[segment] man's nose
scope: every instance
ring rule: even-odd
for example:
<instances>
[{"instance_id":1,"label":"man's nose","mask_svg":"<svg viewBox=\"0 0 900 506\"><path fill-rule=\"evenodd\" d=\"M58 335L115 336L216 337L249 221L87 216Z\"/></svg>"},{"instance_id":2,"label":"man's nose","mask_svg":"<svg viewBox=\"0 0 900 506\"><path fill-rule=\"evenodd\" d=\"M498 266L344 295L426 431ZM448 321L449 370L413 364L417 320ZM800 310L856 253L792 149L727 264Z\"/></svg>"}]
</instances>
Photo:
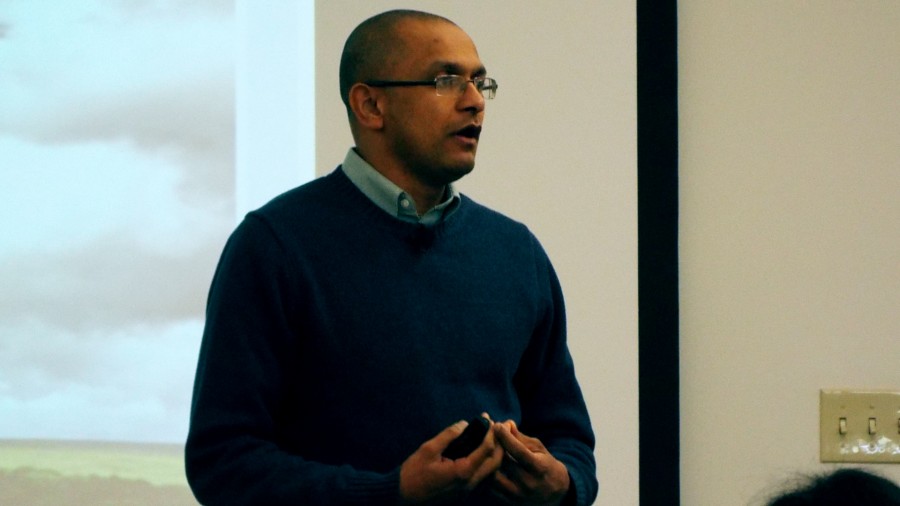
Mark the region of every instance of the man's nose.
<instances>
[{"instance_id":1,"label":"man's nose","mask_svg":"<svg viewBox=\"0 0 900 506\"><path fill-rule=\"evenodd\" d=\"M464 109L472 109L476 112L480 112L484 110L485 106L485 99L481 91L480 92L474 82L470 80L466 84L465 88L460 98L460 106Z\"/></svg>"}]
</instances>

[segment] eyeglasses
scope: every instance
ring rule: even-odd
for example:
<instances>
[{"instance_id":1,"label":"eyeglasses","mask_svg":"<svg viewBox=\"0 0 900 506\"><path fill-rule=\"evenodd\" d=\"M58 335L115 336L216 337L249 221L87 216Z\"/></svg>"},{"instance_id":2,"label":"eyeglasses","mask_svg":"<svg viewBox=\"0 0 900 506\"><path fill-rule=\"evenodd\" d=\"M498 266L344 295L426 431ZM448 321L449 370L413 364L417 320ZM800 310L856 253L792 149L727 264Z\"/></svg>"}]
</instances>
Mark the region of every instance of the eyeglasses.
<instances>
[{"instance_id":1,"label":"eyeglasses","mask_svg":"<svg viewBox=\"0 0 900 506\"><path fill-rule=\"evenodd\" d=\"M496 95L498 84L493 78L485 77L477 77L470 79L457 75L441 75L432 80L408 81L374 80L364 81L364 84L374 87L399 87L422 86L434 86L438 96L461 96L465 91L469 83L473 83L476 89L486 99L493 99Z\"/></svg>"}]
</instances>

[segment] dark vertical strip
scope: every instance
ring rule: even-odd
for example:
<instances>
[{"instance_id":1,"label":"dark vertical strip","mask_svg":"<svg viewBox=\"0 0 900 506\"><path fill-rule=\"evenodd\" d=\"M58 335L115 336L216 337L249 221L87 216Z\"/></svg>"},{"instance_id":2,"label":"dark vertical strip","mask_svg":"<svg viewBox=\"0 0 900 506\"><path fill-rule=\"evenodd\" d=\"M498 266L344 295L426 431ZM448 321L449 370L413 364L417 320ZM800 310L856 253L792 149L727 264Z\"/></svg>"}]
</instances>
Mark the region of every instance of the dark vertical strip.
<instances>
[{"instance_id":1,"label":"dark vertical strip","mask_svg":"<svg viewBox=\"0 0 900 506\"><path fill-rule=\"evenodd\" d=\"M678 245L678 139L677 76L677 12L675 0L637 0L638 235L639 375L640 505L645 506L676 506L680 503L679 390Z\"/></svg>"}]
</instances>

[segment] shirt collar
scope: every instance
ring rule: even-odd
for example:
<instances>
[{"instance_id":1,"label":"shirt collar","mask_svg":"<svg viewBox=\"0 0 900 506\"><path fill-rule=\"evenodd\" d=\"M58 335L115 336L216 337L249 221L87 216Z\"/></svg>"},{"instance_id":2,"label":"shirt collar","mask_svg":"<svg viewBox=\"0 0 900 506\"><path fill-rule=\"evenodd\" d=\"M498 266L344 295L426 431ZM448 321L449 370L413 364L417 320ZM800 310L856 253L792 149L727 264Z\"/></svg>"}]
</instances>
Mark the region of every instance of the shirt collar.
<instances>
[{"instance_id":1,"label":"shirt collar","mask_svg":"<svg viewBox=\"0 0 900 506\"><path fill-rule=\"evenodd\" d=\"M344 172L354 185L374 203L386 212L404 221L426 225L433 225L440 222L454 212L458 205L460 198L459 193L453 185L449 184L443 201L420 217L416 211L416 206L412 197L391 181L380 173L360 156L354 148L350 148L345 157L342 167Z\"/></svg>"}]
</instances>

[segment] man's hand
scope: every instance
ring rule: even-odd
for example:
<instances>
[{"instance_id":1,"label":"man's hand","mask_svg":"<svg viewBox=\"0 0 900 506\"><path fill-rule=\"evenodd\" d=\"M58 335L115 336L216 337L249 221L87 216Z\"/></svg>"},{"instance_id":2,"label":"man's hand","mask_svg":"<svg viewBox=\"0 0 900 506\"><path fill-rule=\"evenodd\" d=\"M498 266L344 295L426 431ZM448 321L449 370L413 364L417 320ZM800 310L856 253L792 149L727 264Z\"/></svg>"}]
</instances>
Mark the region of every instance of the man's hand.
<instances>
[{"instance_id":1,"label":"man's hand","mask_svg":"<svg viewBox=\"0 0 900 506\"><path fill-rule=\"evenodd\" d=\"M501 469L495 473L495 491L513 504L536 505L560 505L565 498L570 485L570 480L567 468L550 453L540 440L526 435L518 431L514 421L495 423L493 429L499 444L504 448L507 455Z\"/></svg>"},{"instance_id":2,"label":"man's hand","mask_svg":"<svg viewBox=\"0 0 900 506\"><path fill-rule=\"evenodd\" d=\"M455 460L447 459L441 455L448 445L461 434L467 425L467 421L460 421L444 430L432 439L426 442L402 464L400 472L400 495L404 504L439 504L463 497L498 469L503 460L504 450L497 443L493 431L488 431L482 444L468 456Z\"/></svg>"}]
</instances>

